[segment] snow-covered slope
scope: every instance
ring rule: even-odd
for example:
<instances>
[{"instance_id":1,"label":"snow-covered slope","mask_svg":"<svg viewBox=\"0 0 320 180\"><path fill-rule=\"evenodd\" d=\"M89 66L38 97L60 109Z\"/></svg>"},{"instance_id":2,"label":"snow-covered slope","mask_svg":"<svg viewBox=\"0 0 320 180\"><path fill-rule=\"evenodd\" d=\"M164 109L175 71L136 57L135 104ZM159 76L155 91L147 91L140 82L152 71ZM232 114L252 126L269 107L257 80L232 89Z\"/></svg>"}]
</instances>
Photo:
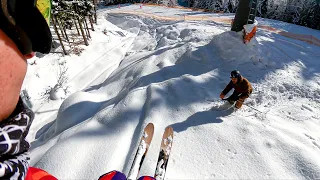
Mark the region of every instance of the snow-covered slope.
<instances>
[{"instance_id":1,"label":"snow-covered slope","mask_svg":"<svg viewBox=\"0 0 320 180\"><path fill-rule=\"evenodd\" d=\"M155 124L155 133L147 156L139 175L154 175L162 133L166 126L173 126L175 133L173 146L166 175L168 179L320 179L320 84L319 47L264 31L258 31L256 39L247 45L243 44L241 34L229 31L230 26L202 21L164 21L131 15L118 14L119 9L99 9L100 18L106 18L107 22L131 35L130 47L116 47L115 53L125 51L125 56L118 66L90 83L86 88L69 96L61 105L57 115L44 117L38 122L37 115L29 136L32 141L32 165L44 169L60 179L96 179L107 171L116 170L128 173L144 126L151 121ZM215 111L209 110L212 106L223 103L218 98L220 93L230 80L229 73L236 68L253 83L254 91L241 110L234 112L230 110L224 111ZM149 13L178 14L184 10L167 9L162 7L141 8L137 5L129 5L121 9L145 11ZM105 70L105 65L94 66L94 71Z\"/></svg>"}]
</instances>

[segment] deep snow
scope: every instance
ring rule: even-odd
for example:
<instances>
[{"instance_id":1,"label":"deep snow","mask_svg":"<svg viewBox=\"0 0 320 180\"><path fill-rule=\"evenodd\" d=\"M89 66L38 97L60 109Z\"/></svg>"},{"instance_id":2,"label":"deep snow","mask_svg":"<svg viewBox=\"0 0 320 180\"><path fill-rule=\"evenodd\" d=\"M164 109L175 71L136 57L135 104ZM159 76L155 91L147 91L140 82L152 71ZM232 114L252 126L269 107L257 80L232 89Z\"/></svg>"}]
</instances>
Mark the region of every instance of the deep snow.
<instances>
[{"instance_id":1,"label":"deep snow","mask_svg":"<svg viewBox=\"0 0 320 180\"><path fill-rule=\"evenodd\" d=\"M189 13L198 14L202 13L162 7L144 7L140 9L139 5L127 5L123 7L99 9L97 30L93 34L91 44L80 57L74 56L61 57L55 54L51 54L36 60L37 65L30 65L24 87L35 102L36 118L31 128L28 138L32 141L31 164L47 171L60 179L96 179L101 175L112 170L119 170L128 175L144 126L151 121L156 127L150 148L139 175L154 175L162 134L166 126L172 126L175 132L173 145L165 179L313 179L320 178L320 76L319 57L320 47L262 30L258 30L256 38L247 45L243 44L241 34L229 31L231 25L202 21L163 21L130 14L118 14L119 11L140 11L162 15L171 16ZM247 78L252 82L254 91L241 110L234 112L230 109L226 111L211 111L211 107L223 103L218 98L220 93L229 81L229 72L237 68ZM71 95L65 100L52 101L40 106L39 92L49 85L54 84L54 63L65 61L69 69L69 83ZM282 27L299 29L299 32L311 33L315 36L320 35L318 31L281 22ZM274 25L276 21L270 20L270 25ZM269 21L263 18L262 24ZM102 31L107 31L107 37Z\"/></svg>"}]
</instances>

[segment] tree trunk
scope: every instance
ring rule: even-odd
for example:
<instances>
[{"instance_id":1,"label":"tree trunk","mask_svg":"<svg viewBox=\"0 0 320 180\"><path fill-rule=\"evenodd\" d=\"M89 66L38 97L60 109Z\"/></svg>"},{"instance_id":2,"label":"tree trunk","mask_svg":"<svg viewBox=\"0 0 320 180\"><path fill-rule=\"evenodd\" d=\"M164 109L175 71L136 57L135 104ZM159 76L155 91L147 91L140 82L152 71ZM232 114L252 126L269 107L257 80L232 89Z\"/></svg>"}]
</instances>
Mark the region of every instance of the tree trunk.
<instances>
[{"instance_id":1,"label":"tree trunk","mask_svg":"<svg viewBox=\"0 0 320 180\"><path fill-rule=\"evenodd\" d=\"M247 24L248 19L250 11L250 0L240 0L238 6L234 20L234 21L232 25L232 29L230 30L238 32L242 30L244 25Z\"/></svg>"},{"instance_id":2,"label":"tree trunk","mask_svg":"<svg viewBox=\"0 0 320 180\"><path fill-rule=\"evenodd\" d=\"M76 22L75 16L73 20L73 21L77 30L78 35L80 36L80 34L78 26Z\"/></svg>"},{"instance_id":3,"label":"tree trunk","mask_svg":"<svg viewBox=\"0 0 320 180\"><path fill-rule=\"evenodd\" d=\"M93 24L93 21L92 16L89 16L89 20L91 25L92 31L95 31Z\"/></svg>"},{"instance_id":4,"label":"tree trunk","mask_svg":"<svg viewBox=\"0 0 320 180\"><path fill-rule=\"evenodd\" d=\"M96 8L96 4L94 4L94 16L95 22L97 25L97 17Z\"/></svg>"},{"instance_id":5,"label":"tree trunk","mask_svg":"<svg viewBox=\"0 0 320 180\"><path fill-rule=\"evenodd\" d=\"M64 54L67 55L67 53L64 47L60 34L59 34L55 20L56 19L54 15L53 13L51 17L54 28L55 31L57 35L63 50Z\"/></svg>"},{"instance_id":6,"label":"tree trunk","mask_svg":"<svg viewBox=\"0 0 320 180\"><path fill-rule=\"evenodd\" d=\"M68 36L66 32L66 29L64 27L63 30L67 41L70 45L70 42Z\"/></svg>"},{"instance_id":7,"label":"tree trunk","mask_svg":"<svg viewBox=\"0 0 320 180\"><path fill-rule=\"evenodd\" d=\"M89 38L86 26L86 24L85 24L83 19L82 18L82 23L84 31L85 34L87 38Z\"/></svg>"},{"instance_id":8,"label":"tree trunk","mask_svg":"<svg viewBox=\"0 0 320 180\"><path fill-rule=\"evenodd\" d=\"M267 6L268 0L263 0L261 6L261 17L265 18L267 14Z\"/></svg>"},{"instance_id":9,"label":"tree trunk","mask_svg":"<svg viewBox=\"0 0 320 180\"><path fill-rule=\"evenodd\" d=\"M81 32L82 35L86 46L88 46L89 45L85 34L82 26L81 21L79 17L77 17L79 25Z\"/></svg>"},{"instance_id":10,"label":"tree trunk","mask_svg":"<svg viewBox=\"0 0 320 180\"><path fill-rule=\"evenodd\" d=\"M88 26L88 24L85 16L84 18L84 22L86 27L85 27L89 38L91 38Z\"/></svg>"},{"instance_id":11,"label":"tree trunk","mask_svg":"<svg viewBox=\"0 0 320 180\"><path fill-rule=\"evenodd\" d=\"M59 27L61 33L64 39L65 38L66 40L66 37L64 33L63 29L60 22L56 16L54 16L55 20Z\"/></svg>"}]
</instances>

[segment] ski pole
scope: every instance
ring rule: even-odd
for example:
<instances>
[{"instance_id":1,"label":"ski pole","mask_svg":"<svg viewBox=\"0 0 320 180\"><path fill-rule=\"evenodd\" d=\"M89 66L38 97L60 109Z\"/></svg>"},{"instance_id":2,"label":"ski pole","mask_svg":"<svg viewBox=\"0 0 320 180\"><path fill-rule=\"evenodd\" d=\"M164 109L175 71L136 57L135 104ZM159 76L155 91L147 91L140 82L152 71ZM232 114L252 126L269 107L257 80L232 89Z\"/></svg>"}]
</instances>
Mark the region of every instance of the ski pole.
<instances>
[{"instance_id":1,"label":"ski pole","mask_svg":"<svg viewBox=\"0 0 320 180\"><path fill-rule=\"evenodd\" d=\"M243 104L261 113L263 113L263 112L249 105L245 104Z\"/></svg>"}]
</instances>

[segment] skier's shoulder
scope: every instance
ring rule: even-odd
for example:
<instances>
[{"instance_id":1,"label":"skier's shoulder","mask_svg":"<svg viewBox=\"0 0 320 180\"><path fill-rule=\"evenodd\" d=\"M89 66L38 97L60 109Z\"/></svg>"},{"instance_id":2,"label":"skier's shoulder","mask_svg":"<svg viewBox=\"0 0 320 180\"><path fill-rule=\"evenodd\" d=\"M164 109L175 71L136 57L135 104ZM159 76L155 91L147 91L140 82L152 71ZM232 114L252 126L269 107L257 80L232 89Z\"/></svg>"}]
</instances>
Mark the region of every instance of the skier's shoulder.
<instances>
[{"instance_id":1,"label":"skier's shoulder","mask_svg":"<svg viewBox=\"0 0 320 180\"><path fill-rule=\"evenodd\" d=\"M247 79L244 77L242 77L241 83L240 83L242 87L251 88L252 88L251 84L248 79Z\"/></svg>"},{"instance_id":2,"label":"skier's shoulder","mask_svg":"<svg viewBox=\"0 0 320 180\"><path fill-rule=\"evenodd\" d=\"M246 84L250 84L249 80L247 78L243 77L242 78L242 83Z\"/></svg>"}]
</instances>

